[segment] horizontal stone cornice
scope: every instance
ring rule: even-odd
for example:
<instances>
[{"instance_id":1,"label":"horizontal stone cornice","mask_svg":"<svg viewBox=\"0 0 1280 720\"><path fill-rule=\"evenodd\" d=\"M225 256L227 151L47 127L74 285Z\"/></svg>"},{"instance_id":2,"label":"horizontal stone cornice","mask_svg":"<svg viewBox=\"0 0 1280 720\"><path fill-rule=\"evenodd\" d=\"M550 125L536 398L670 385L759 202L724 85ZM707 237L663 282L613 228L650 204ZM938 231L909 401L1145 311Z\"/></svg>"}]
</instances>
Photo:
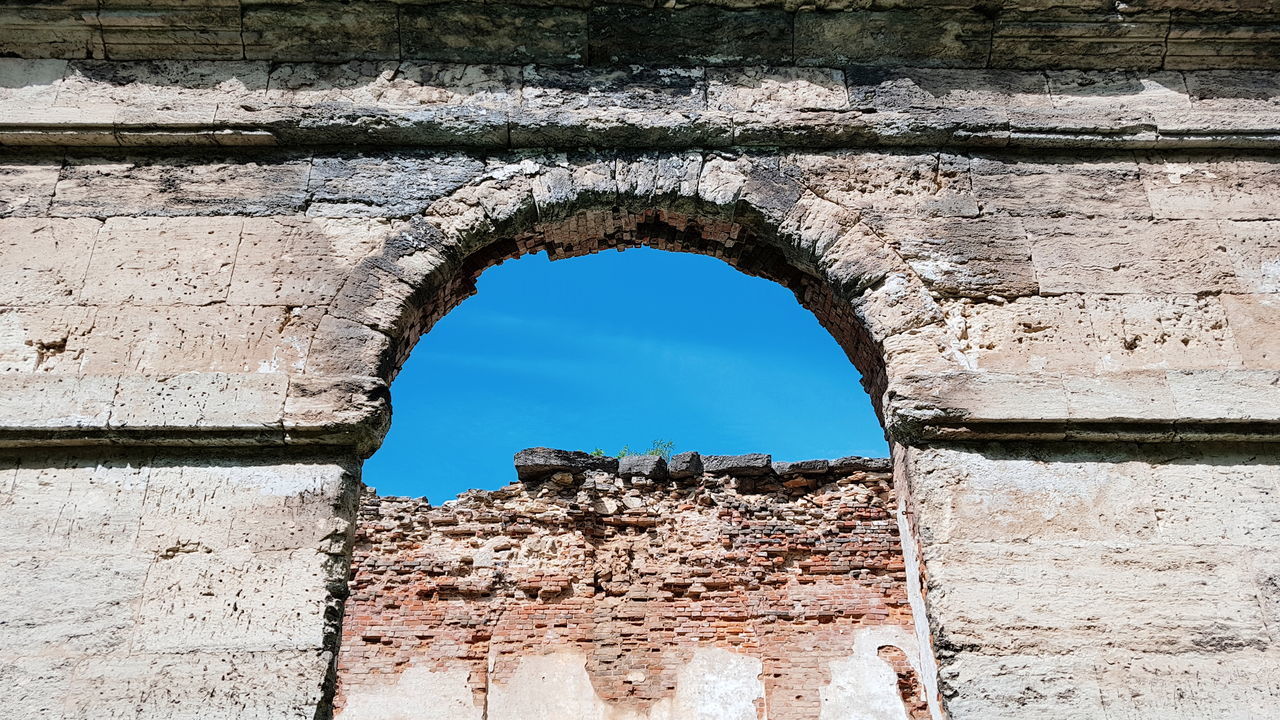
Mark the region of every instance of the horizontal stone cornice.
<instances>
[{"instance_id":1,"label":"horizontal stone cornice","mask_svg":"<svg viewBox=\"0 0 1280 720\"><path fill-rule=\"evenodd\" d=\"M1171 73L1060 72L742 67L611 71L585 69L364 62L338 65L219 62L126 63L0 60L0 146L102 147L391 146L492 149L608 147L658 149L746 147L845 148L868 147L1091 148L1109 149L1280 148L1280 72L1181 72Z\"/></svg>"},{"instance_id":2,"label":"horizontal stone cornice","mask_svg":"<svg viewBox=\"0 0 1280 720\"><path fill-rule=\"evenodd\" d=\"M0 447L111 445L228 446L299 445L341 445L372 453L390 419L385 384L374 378L317 378L269 373L188 373L175 376L11 376L0 378L0 407L9 408L0 419ZM1096 375L972 372L936 373L893 380L885 417L890 436L899 443L981 440L1067 440L1161 442L1230 441L1280 441L1280 371L1221 370L1176 371L1150 370Z\"/></svg>"}]
</instances>

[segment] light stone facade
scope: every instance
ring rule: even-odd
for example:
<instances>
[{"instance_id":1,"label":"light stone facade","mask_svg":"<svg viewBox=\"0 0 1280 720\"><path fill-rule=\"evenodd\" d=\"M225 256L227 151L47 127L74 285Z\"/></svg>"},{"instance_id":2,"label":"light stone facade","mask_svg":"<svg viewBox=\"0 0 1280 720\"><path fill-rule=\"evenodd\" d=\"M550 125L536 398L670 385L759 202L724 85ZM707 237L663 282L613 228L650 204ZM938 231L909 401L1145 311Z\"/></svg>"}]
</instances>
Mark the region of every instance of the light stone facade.
<instances>
[{"instance_id":1,"label":"light stone facade","mask_svg":"<svg viewBox=\"0 0 1280 720\"><path fill-rule=\"evenodd\" d=\"M360 468L389 422L389 384L418 337L468 293L485 267L533 251L557 258L641 245L707 254L785 285L824 323L862 373L893 445L902 531L926 669L935 663L939 710L952 718L1259 718L1280 714L1280 652L1271 637L1280 605L1274 535L1280 457L1280 80L1274 35L1280 15L1273 2L853 2L815 8L736 2L649 9L599 4L267 6L211 0L194 5L99 2L6 6L0 19L0 197L0 523L6 598L0 618L6 713L15 718L324 718L329 713ZM679 21L690 21L664 43L636 40Z\"/></svg>"}]
</instances>

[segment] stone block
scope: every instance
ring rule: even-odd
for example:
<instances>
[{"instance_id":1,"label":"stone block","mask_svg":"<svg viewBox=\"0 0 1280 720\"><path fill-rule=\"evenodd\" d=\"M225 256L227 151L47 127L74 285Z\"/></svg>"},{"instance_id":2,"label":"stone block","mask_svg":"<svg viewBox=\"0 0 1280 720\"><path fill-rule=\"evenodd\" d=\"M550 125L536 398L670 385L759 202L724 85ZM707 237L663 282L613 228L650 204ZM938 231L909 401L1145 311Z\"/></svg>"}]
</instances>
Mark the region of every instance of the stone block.
<instances>
[{"instance_id":1,"label":"stone block","mask_svg":"<svg viewBox=\"0 0 1280 720\"><path fill-rule=\"evenodd\" d=\"M870 66L859 66L845 71L852 107L880 112L919 110L969 110L980 108L995 110L1048 108L1053 106L1044 72L998 70L931 68L890 68Z\"/></svg>"},{"instance_id":2,"label":"stone block","mask_svg":"<svg viewBox=\"0 0 1280 720\"><path fill-rule=\"evenodd\" d=\"M818 475L825 474L830 468L829 460L807 460L786 462L782 461L772 463L773 472L778 475L784 477L800 475Z\"/></svg>"},{"instance_id":3,"label":"stone block","mask_svg":"<svg viewBox=\"0 0 1280 720\"><path fill-rule=\"evenodd\" d=\"M246 7L243 12L243 33L244 57L251 60L296 61L338 61L356 59L381 59L398 58L400 54L400 39L396 4L388 3L362 3L358 12L352 12L349 6L337 3L316 2L297 7L261 6Z\"/></svg>"},{"instance_id":4,"label":"stone block","mask_svg":"<svg viewBox=\"0 0 1280 720\"><path fill-rule=\"evenodd\" d=\"M201 305L226 300L243 223L240 218L147 218L120 217L108 219L99 233L80 295L81 300L92 303L168 305L181 304Z\"/></svg>"},{"instance_id":5,"label":"stone block","mask_svg":"<svg viewBox=\"0 0 1280 720\"><path fill-rule=\"evenodd\" d=\"M883 217L870 223L877 233L895 248L931 290L942 295L983 297L1033 295L1038 289L1030 243L1020 221L1014 218L986 217L957 222L949 219L914 220Z\"/></svg>"},{"instance_id":6,"label":"stone block","mask_svg":"<svg viewBox=\"0 0 1280 720\"><path fill-rule=\"evenodd\" d=\"M899 10L879 11L854 10L847 12L800 12L795 17L795 53L799 63L804 65L839 66L854 64L899 65L919 67L982 67L986 65L990 48L991 20L976 13L956 10L920 11Z\"/></svg>"},{"instance_id":7,"label":"stone block","mask_svg":"<svg viewBox=\"0 0 1280 720\"><path fill-rule=\"evenodd\" d=\"M618 474L623 477L641 477L656 480L666 479L668 473L666 460L662 457L655 455L629 455L618 458Z\"/></svg>"},{"instance_id":8,"label":"stone block","mask_svg":"<svg viewBox=\"0 0 1280 720\"><path fill-rule=\"evenodd\" d=\"M773 67L750 67L746 68L714 68L707 71L707 101L709 109L728 112L767 113L774 114L792 112L822 110L845 110L850 107L849 96L843 71L823 68Z\"/></svg>"},{"instance_id":9,"label":"stone block","mask_svg":"<svg viewBox=\"0 0 1280 720\"><path fill-rule=\"evenodd\" d=\"M36 156L18 156L8 156L0 161L0 217L33 217L47 214L62 165L62 157Z\"/></svg>"},{"instance_id":10,"label":"stone block","mask_svg":"<svg viewBox=\"0 0 1280 720\"><path fill-rule=\"evenodd\" d=\"M112 404L111 425L118 428L165 428L252 429L267 432L280 426L289 376L282 373L207 373L189 372L170 376L123 376L119 382L118 395Z\"/></svg>"},{"instance_id":11,"label":"stone block","mask_svg":"<svg viewBox=\"0 0 1280 720\"><path fill-rule=\"evenodd\" d=\"M101 221L87 218L65 219L19 218L0 218L0 266L6 267L6 273L0 279L0 306L29 306L73 303L78 300L98 233L102 225Z\"/></svg>"},{"instance_id":12,"label":"stone block","mask_svg":"<svg viewBox=\"0 0 1280 720\"><path fill-rule=\"evenodd\" d=\"M404 59L467 63L492 63L499 59L505 64L517 65L530 64L566 65L584 63L587 56L587 15L585 9L561 7L538 7L507 5L486 6L457 3L408 6L401 10L401 43Z\"/></svg>"},{"instance_id":13,"label":"stone block","mask_svg":"<svg viewBox=\"0 0 1280 720\"><path fill-rule=\"evenodd\" d=\"M1280 317L1280 296L1275 294L1255 295L1238 295L1224 294L1219 299L1224 309L1229 330L1238 348L1244 367L1250 369L1274 369L1280 366L1280 333L1276 332L1276 319Z\"/></svg>"},{"instance_id":14,"label":"stone block","mask_svg":"<svg viewBox=\"0 0 1280 720\"><path fill-rule=\"evenodd\" d=\"M553 474L561 472L580 474L588 471L617 472L619 463L617 458L590 455L584 452L559 450L548 448L528 448L515 454L515 463L518 479L525 482L542 480Z\"/></svg>"},{"instance_id":15,"label":"stone block","mask_svg":"<svg viewBox=\"0 0 1280 720\"><path fill-rule=\"evenodd\" d=\"M1015 157L978 156L973 158L970 165L973 194L985 213L1007 214L1017 216L1059 216L1114 217L1138 219L1151 217L1151 210L1138 166L1133 160L1067 157Z\"/></svg>"},{"instance_id":16,"label":"stone block","mask_svg":"<svg viewBox=\"0 0 1280 720\"><path fill-rule=\"evenodd\" d=\"M310 169L309 159L296 155L259 158L257 162L199 157L70 158L58 184L51 214L58 216L84 216L99 217L119 215L199 216L226 215L289 215L304 209L307 200L306 179Z\"/></svg>"},{"instance_id":17,"label":"stone block","mask_svg":"<svg viewBox=\"0 0 1280 720\"><path fill-rule=\"evenodd\" d=\"M1158 218L1175 219L1271 220L1276 218L1274 189L1280 182L1280 159L1254 156L1183 156L1175 154L1153 154L1140 157L1140 166L1154 216Z\"/></svg>"},{"instance_id":18,"label":"stone block","mask_svg":"<svg viewBox=\"0 0 1280 720\"><path fill-rule=\"evenodd\" d=\"M1241 291L1248 293L1280 293L1280 247L1280 220L1243 222L1233 221L1222 221L1218 223L1231 265L1240 285Z\"/></svg>"},{"instance_id":19,"label":"stone block","mask_svg":"<svg viewBox=\"0 0 1280 720\"><path fill-rule=\"evenodd\" d=\"M690 451L673 455L668 465L669 474L672 479L686 479L702 474L703 468L701 457L699 453Z\"/></svg>"},{"instance_id":20,"label":"stone block","mask_svg":"<svg viewBox=\"0 0 1280 720\"><path fill-rule=\"evenodd\" d=\"M1217 223L1209 221L1167 221L1147 222L1098 218L1028 219L1023 221L1031 240L1033 261L1041 292L1054 294L1073 292L1104 293L1195 293L1237 287L1233 269Z\"/></svg>"},{"instance_id":21,"label":"stone block","mask_svg":"<svg viewBox=\"0 0 1280 720\"><path fill-rule=\"evenodd\" d=\"M1068 12L1059 15L1030 12L1020 15L1002 16L996 21L990 47L991 66L999 68L1035 69L1054 68L1085 69L1155 69L1162 66L1168 22L1137 22L1105 12Z\"/></svg>"},{"instance_id":22,"label":"stone block","mask_svg":"<svg viewBox=\"0 0 1280 720\"><path fill-rule=\"evenodd\" d=\"M594 65L638 64L643 65L782 65L791 63L793 56L792 16L780 10L724 10L703 5L674 9L661 7L651 8L623 5L597 5L591 9L589 22L590 34L589 62Z\"/></svg>"},{"instance_id":23,"label":"stone block","mask_svg":"<svg viewBox=\"0 0 1280 720\"><path fill-rule=\"evenodd\" d=\"M226 299L232 304L305 306L326 304L332 301L348 275L354 272L360 259L374 252L394 230L386 221L338 218L284 218L246 218L244 224Z\"/></svg>"},{"instance_id":24,"label":"stone block","mask_svg":"<svg viewBox=\"0 0 1280 720\"><path fill-rule=\"evenodd\" d=\"M749 477L767 475L772 473L772 457L766 454L753 453L741 455L701 455L704 473L712 474Z\"/></svg>"}]
</instances>

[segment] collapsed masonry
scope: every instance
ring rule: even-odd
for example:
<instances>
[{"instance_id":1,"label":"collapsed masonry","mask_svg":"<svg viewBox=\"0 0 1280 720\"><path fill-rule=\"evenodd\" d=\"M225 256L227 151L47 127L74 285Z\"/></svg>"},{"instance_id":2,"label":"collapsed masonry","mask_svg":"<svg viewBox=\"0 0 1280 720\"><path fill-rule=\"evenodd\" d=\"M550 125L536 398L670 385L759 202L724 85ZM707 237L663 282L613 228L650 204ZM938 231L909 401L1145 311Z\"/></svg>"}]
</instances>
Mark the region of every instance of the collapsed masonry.
<instances>
[{"instance_id":1,"label":"collapsed masonry","mask_svg":"<svg viewBox=\"0 0 1280 720\"><path fill-rule=\"evenodd\" d=\"M801 720L842 717L888 720L927 718L889 462L863 458L772 464L768 455L712 456L684 453L666 462L657 456L598 457L537 447L516 454L517 482L494 492L471 491L439 508L417 499L365 495L361 506L339 665L338 717L344 720L383 720L429 706L439 720L516 720L522 718L613 718L619 720L694 718Z\"/></svg>"}]
</instances>

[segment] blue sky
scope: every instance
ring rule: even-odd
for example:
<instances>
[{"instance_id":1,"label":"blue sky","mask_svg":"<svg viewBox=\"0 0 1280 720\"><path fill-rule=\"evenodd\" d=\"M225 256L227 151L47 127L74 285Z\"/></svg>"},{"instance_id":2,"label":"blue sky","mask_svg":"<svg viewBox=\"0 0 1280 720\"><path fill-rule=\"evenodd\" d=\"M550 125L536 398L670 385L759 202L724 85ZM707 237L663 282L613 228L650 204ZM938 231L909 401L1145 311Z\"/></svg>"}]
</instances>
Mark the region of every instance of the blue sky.
<instances>
[{"instance_id":1,"label":"blue sky","mask_svg":"<svg viewBox=\"0 0 1280 720\"><path fill-rule=\"evenodd\" d=\"M740 273L713 257L633 249L551 262L543 255L525 257L487 270L478 282L479 292L445 317L420 341L392 386L393 425L382 447L364 466L364 481L385 495L426 496L437 504L471 488L493 489L514 481L513 453L531 445L590 451L598 447L613 455L625 444L640 452L656 440L673 441L676 450L720 454L767 452L779 460L887 454L887 446L857 372L832 338L783 286Z\"/></svg>"}]
</instances>

